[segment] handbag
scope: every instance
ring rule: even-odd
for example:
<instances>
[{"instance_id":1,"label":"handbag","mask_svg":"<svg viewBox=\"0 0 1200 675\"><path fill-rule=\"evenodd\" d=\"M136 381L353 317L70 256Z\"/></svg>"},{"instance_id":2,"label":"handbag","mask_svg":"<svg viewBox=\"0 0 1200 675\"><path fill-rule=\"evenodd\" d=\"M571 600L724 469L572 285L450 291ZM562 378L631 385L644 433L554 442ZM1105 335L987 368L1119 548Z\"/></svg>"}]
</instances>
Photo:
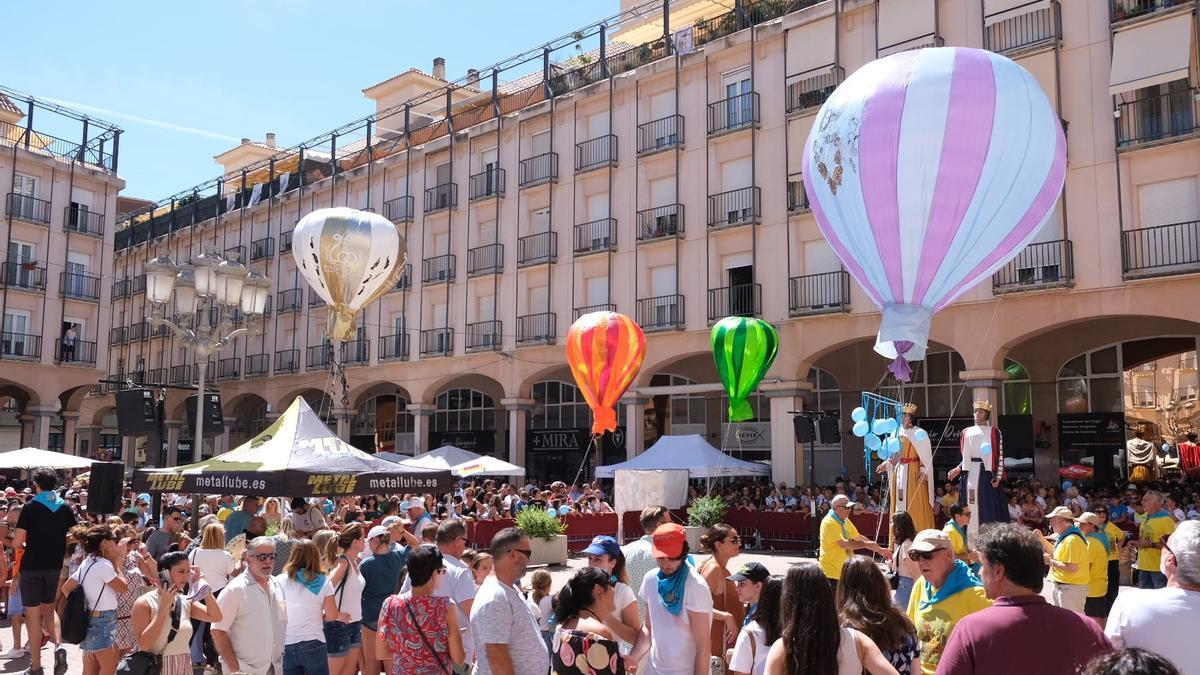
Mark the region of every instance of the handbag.
<instances>
[{"instance_id":1,"label":"handbag","mask_svg":"<svg viewBox=\"0 0 1200 675\"><path fill-rule=\"evenodd\" d=\"M414 627L417 631L423 644L433 655L443 673L449 675L453 672L453 667L449 668L443 663L442 659L422 630L414 612L412 610L411 605L406 602L405 607ZM456 611L451 606L450 611Z\"/></svg>"},{"instance_id":2,"label":"handbag","mask_svg":"<svg viewBox=\"0 0 1200 675\"><path fill-rule=\"evenodd\" d=\"M145 651L137 651L121 659L115 672L118 675L159 675L162 670L162 655ZM176 636L180 625L181 617L182 600L177 597L171 616L171 627L165 644L169 645Z\"/></svg>"}]
</instances>

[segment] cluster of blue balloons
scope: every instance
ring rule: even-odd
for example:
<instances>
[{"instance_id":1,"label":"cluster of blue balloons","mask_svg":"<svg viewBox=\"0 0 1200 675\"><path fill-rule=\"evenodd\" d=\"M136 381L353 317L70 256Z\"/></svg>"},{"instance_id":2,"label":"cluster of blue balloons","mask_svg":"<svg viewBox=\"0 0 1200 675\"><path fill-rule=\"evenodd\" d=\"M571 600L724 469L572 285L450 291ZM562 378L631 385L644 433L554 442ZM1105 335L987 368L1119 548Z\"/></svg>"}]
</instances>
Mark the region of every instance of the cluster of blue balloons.
<instances>
[{"instance_id":1,"label":"cluster of blue balloons","mask_svg":"<svg viewBox=\"0 0 1200 675\"><path fill-rule=\"evenodd\" d=\"M869 422L867 410L861 406L854 409L851 414L851 418L854 422L852 433L856 436L864 439L864 444L868 450L876 452L882 460L887 460L900 452L900 440L896 433L899 427L897 420L893 418L879 418Z\"/></svg>"}]
</instances>

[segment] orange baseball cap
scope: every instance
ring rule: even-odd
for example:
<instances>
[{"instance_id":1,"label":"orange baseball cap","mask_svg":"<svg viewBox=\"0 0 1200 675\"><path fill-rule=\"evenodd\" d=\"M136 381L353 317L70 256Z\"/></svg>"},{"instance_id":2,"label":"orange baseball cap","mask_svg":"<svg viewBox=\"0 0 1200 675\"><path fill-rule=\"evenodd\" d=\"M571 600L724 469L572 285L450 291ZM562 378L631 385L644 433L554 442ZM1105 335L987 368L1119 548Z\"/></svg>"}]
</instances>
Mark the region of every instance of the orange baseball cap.
<instances>
[{"instance_id":1,"label":"orange baseball cap","mask_svg":"<svg viewBox=\"0 0 1200 675\"><path fill-rule=\"evenodd\" d=\"M678 558L682 554L686 538L685 528L676 523L667 523L656 528L652 536L652 555L657 558Z\"/></svg>"}]
</instances>

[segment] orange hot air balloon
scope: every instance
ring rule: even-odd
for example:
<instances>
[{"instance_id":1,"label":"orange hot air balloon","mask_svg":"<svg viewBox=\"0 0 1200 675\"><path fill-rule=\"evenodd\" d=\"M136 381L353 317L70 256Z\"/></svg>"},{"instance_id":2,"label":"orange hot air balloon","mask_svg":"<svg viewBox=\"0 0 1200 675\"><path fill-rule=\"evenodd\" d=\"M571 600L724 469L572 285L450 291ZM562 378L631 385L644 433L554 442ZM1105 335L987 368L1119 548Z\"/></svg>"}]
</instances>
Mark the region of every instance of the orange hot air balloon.
<instances>
[{"instance_id":1,"label":"orange hot air balloon","mask_svg":"<svg viewBox=\"0 0 1200 675\"><path fill-rule=\"evenodd\" d=\"M574 322L568 331L566 345L567 359L575 380L594 416L593 435L615 430L617 426L616 404L631 384L639 371L645 357L645 336L640 326L628 317L614 312L601 311L585 314Z\"/></svg>"}]
</instances>

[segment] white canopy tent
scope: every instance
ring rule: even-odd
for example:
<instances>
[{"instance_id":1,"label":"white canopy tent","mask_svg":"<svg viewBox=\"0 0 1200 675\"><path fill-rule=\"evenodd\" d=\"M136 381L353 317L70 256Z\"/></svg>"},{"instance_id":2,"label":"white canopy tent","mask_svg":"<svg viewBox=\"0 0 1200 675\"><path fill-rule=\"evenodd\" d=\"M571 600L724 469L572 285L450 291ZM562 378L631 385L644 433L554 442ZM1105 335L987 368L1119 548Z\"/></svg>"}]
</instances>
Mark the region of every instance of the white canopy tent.
<instances>
[{"instance_id":1,"label":"white canopy tent","mask_svg":"<svg viewBox=\"0 0 1200 675\"><path fill-rule=\"evenodd\" d=\"M644 470L673 469L686 470L690 479L729 477L734 476L764 476L770 474L770 467L763 464L736 459L725 454L707 442L699 435L664 436L642 454L625 462L599 467L596 474L597 478L613 478L617 470Z\"/></svg>"},{"instance_id":2,"label":"white canopy tent","mask_svg":"<svg viewBox=\"0 0 1200 675\"><path fill-rule=\"evenodd\" d=\"M31 447L0 453L0 469L14 469L31 470L43 467L58 470L70 470L87 469L92 466L92 460L58 452L43 450Z\"/></svg>"},{"instance_id":3,"label":"white canopy tent","mask_svg":"<svg viewBox=\"0 0 1200 675\"><path fill-rule=\"evenodd\" d=\"M392 453L380 453L375 456L393 461L400 465L413 468L450 470L455 477L462 477L476 475L525 475L524 468L491 456L478 454L452 446L442 446L432 451L411 457L406 457Z\"/></svg>"}]
</instances>

